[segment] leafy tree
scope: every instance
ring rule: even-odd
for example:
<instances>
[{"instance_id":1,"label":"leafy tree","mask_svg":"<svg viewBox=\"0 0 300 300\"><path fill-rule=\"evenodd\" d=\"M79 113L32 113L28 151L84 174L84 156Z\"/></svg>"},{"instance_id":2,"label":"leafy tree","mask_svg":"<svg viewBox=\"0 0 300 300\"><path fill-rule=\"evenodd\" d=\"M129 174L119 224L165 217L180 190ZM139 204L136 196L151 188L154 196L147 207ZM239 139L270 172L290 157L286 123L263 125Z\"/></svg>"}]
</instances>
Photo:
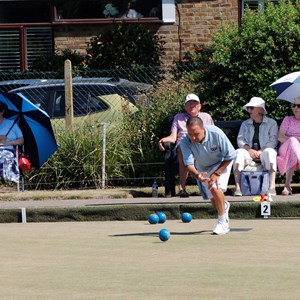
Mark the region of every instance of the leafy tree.
<instances>
[{"instance_id":1,"label":"leafy tree","mask_svg":"<svg viewBox=\"0 0 300 300\"><path fill-rule=\"evenodd\" d=\"M90 56L88 63L90 69L104 69L136 67L159 66L160 64L160 57L163 52L163 43L157 34L154 34L144 26L140 24L132 24L123 22L121 23L114 23L112 28L105 32L101 33L97 36L91 39L87 51Z\"/></svg>"},{"instance_id":2,"label":"leafy tree","mask_svg":"<svg viewBox=\"0 0 300 300\"><path fill-rule=\"evenodd\" d=\"M188 64L193 64L194 71L192 73L191 79L197 86L199 96L206 101L207 109L213 116L217 120L241 119L247 117L241 107L249 101L252 96L258 96L264 98L270 116L276 119L280 119L286 115L291 113L287 102L275 100L275 93L270 85L275 80L288 73L299 70L300 66L300 26L299 1L294 3L282 1L277 5L268 2L264 11L247 10L240 26L229 26L224 24L221 31L213 37L211 46L195 45L194 53L187 53L185 60L178 62L177 66L186 69Z\"/></svg>"}]
</instances>

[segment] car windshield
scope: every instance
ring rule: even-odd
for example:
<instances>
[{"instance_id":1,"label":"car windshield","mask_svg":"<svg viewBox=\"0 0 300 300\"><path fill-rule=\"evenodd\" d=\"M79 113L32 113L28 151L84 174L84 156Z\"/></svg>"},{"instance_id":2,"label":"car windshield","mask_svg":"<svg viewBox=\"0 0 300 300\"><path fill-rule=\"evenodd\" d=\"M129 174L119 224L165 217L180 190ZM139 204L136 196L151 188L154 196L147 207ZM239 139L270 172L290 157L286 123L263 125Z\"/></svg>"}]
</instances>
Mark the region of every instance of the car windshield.
<instances>
[{"instance_id":1,"label":"car windshield","mask_svg":"<svg viewBox=\"0 0 300 300\"><path fill-rule=\"evenodd\" d=\"M74 116L81 116L89 114L107 110L109 106L104 102L101 98L92 96L89 92L85 91L74 91L73 95L74 95L73 99L74 103ZM64 91L56 91L54 97L54 104L52 118L60 117L65 116L65 95Z\"/></svg>"}]
</instances>

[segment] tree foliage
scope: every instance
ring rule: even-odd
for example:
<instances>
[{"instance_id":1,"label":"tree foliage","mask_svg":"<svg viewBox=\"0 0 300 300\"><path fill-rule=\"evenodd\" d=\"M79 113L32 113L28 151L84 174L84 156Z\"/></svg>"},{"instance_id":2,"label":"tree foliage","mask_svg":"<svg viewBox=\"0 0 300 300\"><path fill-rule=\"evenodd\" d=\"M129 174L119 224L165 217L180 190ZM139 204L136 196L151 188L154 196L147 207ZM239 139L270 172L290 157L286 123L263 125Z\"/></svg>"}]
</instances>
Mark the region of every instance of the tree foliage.
<instances>
[{"instance_id":1,"label":"tree foliage","mask_svg":"<svg viewBox=\"0 0 300 300\"><path fill-rule=\"evenodd\" d=\"M120 23L114 23L112 28L91 39L87 51L90 56L88 63L90 69L109 69L122 67L123 68L144 66L142 67L153 66L160 66L160 57L163 52L163 43L158 35L153 33L143 25L132 24L124 22Z\"/></svg>"},{"instance_id":2,"label":"tree foliage","mask_svg":"<svg viewBox=\"0 0 300 300\"><path fill-rule=\"evenodd\" d=\"M262 97L266 102L267 109L271 117L279 119L286 115L291 113L287 102L275 100L275 93L269 84L286 74L300 69L300 26L299 1L293 3L284 1L277 5L268 2L264 11L255 11L247 9L240 26L229 26L225 23L219 33L214 36L211 46L195 45L194 53L187 53L185 60L178 63L181 68L190 64L197 65L191 77L197 85L197 91L199 95L207 103L207 111L211 112L215 120L238 119L245 118L245 114L241 108L245 104L254 96Z\"/></svg>"}]
</instances>

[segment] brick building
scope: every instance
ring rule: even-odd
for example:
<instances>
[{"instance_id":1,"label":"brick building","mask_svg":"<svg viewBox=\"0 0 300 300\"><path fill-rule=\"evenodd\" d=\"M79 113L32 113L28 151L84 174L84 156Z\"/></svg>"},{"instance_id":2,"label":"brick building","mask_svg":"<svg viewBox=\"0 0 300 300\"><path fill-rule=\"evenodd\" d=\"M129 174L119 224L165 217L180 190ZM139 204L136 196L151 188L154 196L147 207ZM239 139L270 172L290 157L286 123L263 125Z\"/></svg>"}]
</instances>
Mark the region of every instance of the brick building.
<instances>
[{"instance_id":1,"label":"brick building","mask_svg":"<svg viewBox=\"0 0 300 300\"><path fill-rule=\"evenodd\" d=\"M165 42L165 54L163 58L164 63L169 64L183 56L187 50L192 50L194 44L206 44L210 42L212 35L220 29L222 19L232 24L238 22L242 13L241 8L250 3L257 8L258 0L143 0L110 0L111 7L107 6L108 2L99 0L63 0L7 1L0 1L0 70L14 69L19 70L25 70L29 68L33 60L39 55L52 52L56 49L68 48L84 53L88 43L91 37L97 35L108 28L115 19L133 23L142 23L150 27L153 32L157 32ZM138 11L138 15L129 15L128 11ZM136 10L127 8L133 2ZM126 12L128 17L124 17Z\"/></svg>"}]
</instances>

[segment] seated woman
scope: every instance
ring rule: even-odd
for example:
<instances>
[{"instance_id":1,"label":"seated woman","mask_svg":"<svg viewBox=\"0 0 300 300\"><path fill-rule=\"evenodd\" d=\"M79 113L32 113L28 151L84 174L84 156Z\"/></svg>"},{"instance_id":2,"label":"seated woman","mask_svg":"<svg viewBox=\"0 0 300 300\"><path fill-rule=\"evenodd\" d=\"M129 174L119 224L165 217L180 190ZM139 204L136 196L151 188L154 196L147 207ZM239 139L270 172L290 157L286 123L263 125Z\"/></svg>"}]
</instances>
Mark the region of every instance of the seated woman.
<instances>
[{"instance_id":1,"label":"seated woman","mask_svg":"<svg viewBox=\"0 0 300 300\"><path fill-rule=\"evenodd\" d=\"M243 107L249 114L250 118L242 123L237 138L237 142L239 149L236 150L237 156L233 164L233 169L235 180L235 196L243 196L240 187L240 172L245 169L246 164L251 164L251 162L260 161L264 170L269 170L269 193L272 195L276 195L275 184L275 178L277 166L276 159L277 153L275 149L278 142L277 138L278 130L277 122L270 118L266 117L267 112L265 108L265 102L262 98L256 97L252 97L249 103L248 103Z\"/></svg>"},{"instance_id":2,"label":"seated woman","mask_svg":"<svg viewBox=\"0 0 300 300\"><path fill-rule=\"evenodd\" d=\"M187 94L184 105L185 112L176 114L172 122L171 131L170 135L159 140L159 148L161 151L165 151L163 144L166 142L176 143L175 151L177 151L179 166L180 183L179 186L179 196L183 198L190 196L185 189L188 173L185 166L184 166L182 154L179 145L181 139L186 132L187 134L186 123L190 116L196 116L200 117L205 125L213 125L214 123L212 118L209 113L200 112L202 107L198 96L194 94Z\"/></svg>"},{"instance_id":3,"label":"seated woman","mask_svg":"<svg viewBox=\"0 0 300 300\"><path fill-rule=\"evenodd\" d=\"M18 165L15 157L14 150L14 146L19 145L23 145L24 142L23 135L19 127L14 120L11 120L4 118L5 111L7 110L7 105L3 102L0 101L0 176L6 180L18 182L19 178L19 170L17 166Z\"/></svg>"},{"instance_id":4,"label":"seated woman","mask_svg":"<svg viewBox=\"0 0 300 300\"><path fill-rule=\"evenodd\" d=\"M300 169L300 97L296 97L292 106L293 116L288 116L284 118L281 124L279 131L278 139L281 144L279 148L277 160L278 168L281 174L286 176L285 181L285 185L281 195L291 195L292 193L291 184L294 171Z\"/></svg>"}]
</instances>

